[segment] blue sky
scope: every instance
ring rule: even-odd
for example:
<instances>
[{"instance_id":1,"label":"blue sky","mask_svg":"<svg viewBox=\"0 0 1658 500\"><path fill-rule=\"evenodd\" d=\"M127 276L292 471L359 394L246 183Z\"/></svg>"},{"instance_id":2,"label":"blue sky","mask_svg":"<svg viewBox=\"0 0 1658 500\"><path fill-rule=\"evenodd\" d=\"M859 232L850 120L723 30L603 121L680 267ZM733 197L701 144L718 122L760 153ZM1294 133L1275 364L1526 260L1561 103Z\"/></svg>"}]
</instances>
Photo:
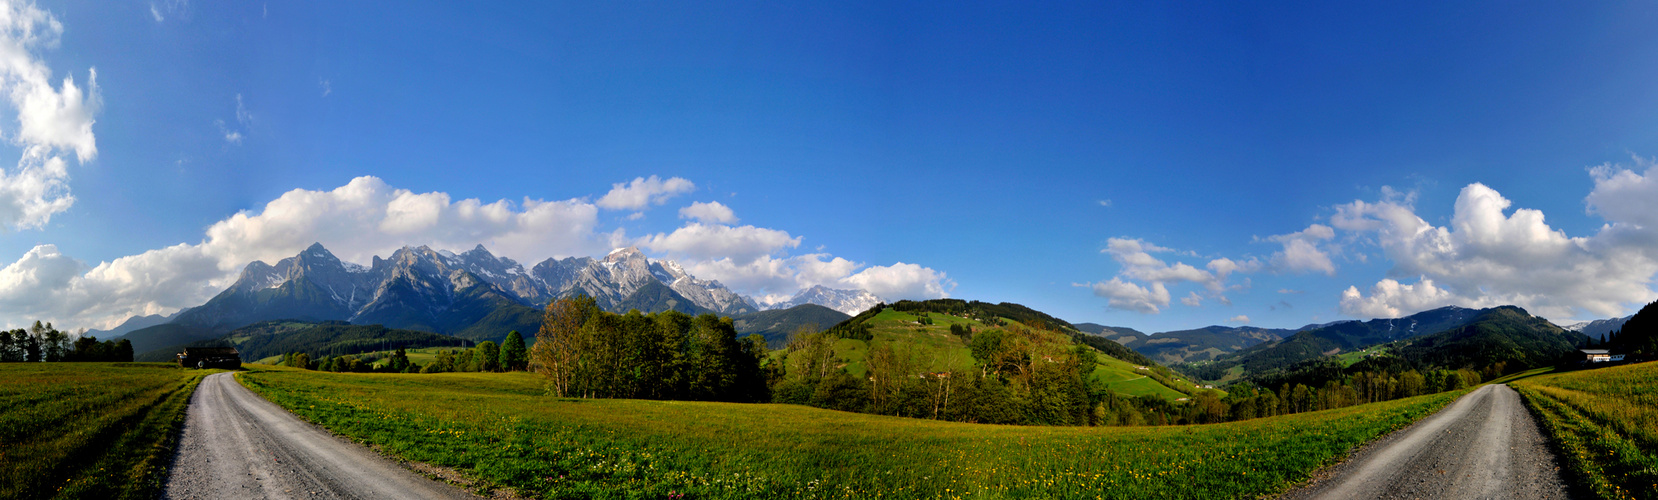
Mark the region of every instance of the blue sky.
<instances>
[{"instance_id":1,"label":"blue sky","mask_svg":"<svg viewBox=\"0 0 1658 500\"><path fill-rule=\"evenodd\" d=\"M1548 5L1531 3L1340 5L1077 5L840 3L830 6L552 3L498 5L161 2L6 3L12 15L0 51L27 56L0 70L1 205L21 208L0 213L0 322L17 325L43 317L71 327L107 327L131 314L166 313L210 298L250 259L276 260L317 241L358 263L407 243L463 250L480 243L529 265L552 256L595 255L628 243L756 296L784 296L808 284L867 288L892 298L950 297L1022 303L1067 319L1161 331L1220 324L1292 327L1315 322L1405 314L1436 306L1516 303L1558 321L1625 315L1658 296L1658 174L1648 161L1658 149L1658 6L1639 4Z\"/></svg>"}]
</instances>

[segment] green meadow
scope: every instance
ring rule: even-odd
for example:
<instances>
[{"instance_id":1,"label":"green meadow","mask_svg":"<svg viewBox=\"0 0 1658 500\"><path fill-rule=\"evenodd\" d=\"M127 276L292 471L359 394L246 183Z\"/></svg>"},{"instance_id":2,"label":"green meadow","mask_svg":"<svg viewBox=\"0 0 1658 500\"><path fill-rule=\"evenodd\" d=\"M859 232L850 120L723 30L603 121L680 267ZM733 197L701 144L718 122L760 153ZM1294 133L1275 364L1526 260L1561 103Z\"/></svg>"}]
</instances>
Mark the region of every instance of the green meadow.
<instances>
[{"instance_id":1,"label":"green meadow","mask_svg":"<svg viewBox=\"0 0 1658 500\"><path fill-rule=\"evenodd\" d=\"M964 498L1238 498L1277 494L1309 477L1311 472L1344 456L1348 450L1436 411L1461 393L1445 393L1360 406L1224 424L1165 427L1032 427L967 424L839 412L794 405L670 401L561 399L546 396L541 378L529 373L353 374L257 366L237 376L244 385L308 420L402 458L457 469L478 481L480 489L503 488L542 498Z\"/></svg>"},{"instance_id":2,"label":"green meadow","mask_svg":"<svg viewBox=\"0 0 1658 500\"><path fill-rule=\"evenodd\" d=\"M158 493L174 449L177 430L182 423L188 401L201 377L218 370L183 370L172 364L149 363L0 363L0 498L152 498Z\"/></svg>"},{"instance_id":3,"label":"green meadow","mask_svg":"<svg viewBox=\"0 0 1658 500\"><path fill-rule=\"evenodd\" d=\"M1602 498L1658 499L1658 361L1638 364L1544 375L1517 380L1508 384L1520 393L1554 440L1571 475L1580 478L1595 495Z\"/></svg>"}]
</instances>

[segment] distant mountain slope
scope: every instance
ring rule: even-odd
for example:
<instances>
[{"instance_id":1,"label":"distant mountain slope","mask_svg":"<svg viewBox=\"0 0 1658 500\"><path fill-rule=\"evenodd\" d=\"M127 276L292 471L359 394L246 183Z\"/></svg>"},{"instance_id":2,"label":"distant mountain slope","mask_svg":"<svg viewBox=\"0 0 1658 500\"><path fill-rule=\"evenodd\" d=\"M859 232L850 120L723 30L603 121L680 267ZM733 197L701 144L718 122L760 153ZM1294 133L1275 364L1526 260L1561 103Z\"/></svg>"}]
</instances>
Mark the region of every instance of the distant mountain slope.
<instances>
[{"instance_id":1,"label":"distant mountain slope","mask_svg":"<svg viewBox=\"0 0 1658 500\"><path fill-rule=\"evenodd\" d=\"M84 335L106 340L119 337L133 331L169 322L177 313L170 315L160 315L132 316L119 325L109 330L88 329Z\"/></svg>"},{"instance_id":2,"label":"distant mountain slope","mask_svg":"<svg viewBox=\"0 0 1658 500\"><path fill-rule=\"evenodd\" d=\"M1596 320L1564 326L1561 328L1571 331L1575 331L1594 339L1599 339L1601 335L1605 335L1613 331L1622 329L1625 323L1631 319L1633 315L1620 318L1616 318Z\"/></svg>"},{"instance_id":3,"label":"distant mountain slope","mask_svg":"<svg viewBox=\"0 0 1658 500\"><path fill-rule=\"evenodd\" d=\"M1467 324L1441 332L1414 339L1399 350L1400 356L1420 366L1479 369L1497 363L1518 364L1524 367L1535 367L1553 364L1565 355L1573 353L1586 337L1579 333L1564 330L1546 320L1531 315L1521 308L1513 306L1502 306L1482 311Z\"/></svg>"},{"instance_id":4,"label":"distant mountain slope","mask_svg":"<svg viewBox=\"0 0 1658 500\"><path fill-rule=\"evenodd\" d=\"M645 314L671 310L694 316L702 314L716 312L698 305L668 286L658 281L650 281L642 284L629 295L621 300L614 302L608 310L621 313L636 309Z\"/></svg>"},{"instance_id":5,"label":"distant mountain slope","mask_svg":"<svg viewBox=\"0 0 1658 500\"><path fill-rule=\"evenodd\" d=\"M1392 366L1398 369L1472 368L1482 370L1498 362L1505 363L1505 370L1551 364L1565 354L1571 354L1586 338L1581 334L1564 330L1517 307L1502 306L1488 309L1442 308L1392 320L1381 319L1363 322L1344 322L1317 329L1302 331L1280 341L1258 345L1211 362L1177 366L1183 372L1210 380L1231 380L1245 378L1275 383L1319 370L1340 370L1346 365ZM1363 354L1340 358L1336 356L1367 351Z\"/></svg>"},{"instance_id":6,"label":"distant mountain slope","mask_svg":"<svg viewBox=\"0 0 1658 500\"><path fill-rule=\"evenodd\" d=\"M1247 372L1257 372L1290 366L1304 361L1379 344L1431 334L1468 324L1487 311L1450 306L1398 318L1339 322L1294 333L1281 340L1260 345L1219 358L1220 361L1243 366Z\"/></svg>"},{"instance_id":7,"label":"distant mountain slope","mask_svg":"<svg viewBox=\"0 0 1658 500\"><path fill-rule=\"evenodd\" d=\"M172 324L161 324L137 330L131 332L121 337L130 341L133 347L133 352L141 354L153 350L217 337L224 333L208 328L188 325Z\"/></svg>"},{"instance_id":8,"label":"distant mountain slope","mask_svg":"<svg viewBox=\"0 0 1658 500\"><path fill-rule=\"evenodd\" d=\"M393 349L444 346L466 347L473 344L468 340L427 332L392 329L377 325L357 325L336 321L318 323L283 320L256 323L235 330L221 337L151 350L136 357L137 361L168 361L185 345L217 346L226 345L237 348L243 360L249 362L290 352L304 352L316 359L326 355L341 355Z\"/></svg>"},{"instance_id":9,"label":"distant mountain slope","mask_svg":"<svg viewBox=\"0 0 1658 500\"><path fill-rule=\"evenodd\" d=\"M1243 350L1263 343L1272 342L1294 333L1292 330L1249 327L1230 327L1215 325L1197 329L1157 333L1147 336L1136 336L1119 335L1113 339L1161 363L1170 364L1211 360L1219 356Z\"/></svg>"},{"instance_id":10,"label":"distant mountain slope","mask_svg":"<svg viewBox=\"0 0 1658 500\"><path fill-rule=\"evenodd\" d=\"M1132 328L1107 326L1094 323L1073 323L1079 331L1092 335L1104 337L1125 345L1129 345L1144 340L1148 335Z\"/></svg>"},{"instance_id":11,"label":"distant mountain slope","mask_svg":"<svg viewBox=\"0 0 1658 500\"><path fill-rule=\"evenodd\" d=\"M767 310L733 317L735 327L741 337L753 334L761 334L772 348L781 347L791 334L803 326L810 326L817 330L822 330L847 320L850 316L842 312L820 305L808 303L784 309Z\"/></svg>"}]
</instances>

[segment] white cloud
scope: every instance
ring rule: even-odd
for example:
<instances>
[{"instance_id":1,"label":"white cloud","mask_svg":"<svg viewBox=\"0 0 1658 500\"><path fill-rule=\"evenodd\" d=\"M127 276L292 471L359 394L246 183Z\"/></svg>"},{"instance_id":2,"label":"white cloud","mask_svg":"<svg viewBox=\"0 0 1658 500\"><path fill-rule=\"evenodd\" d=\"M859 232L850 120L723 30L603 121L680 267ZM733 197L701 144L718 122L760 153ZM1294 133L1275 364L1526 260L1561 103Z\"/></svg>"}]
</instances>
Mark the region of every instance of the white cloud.
<instances>
[{"instance_id":1,"label":"white cloud","mask_svg":"<svg viewBox=\"0 0 1658 500\"><path fill-rule=\"evenodd\" d=\"M1600 215L1608 220L1631 225L1648 230L1658 230L1658 166L1650 160L1636 158L1637 167L1645 167L1644 173L1638 173L1633 170L1607 164L1592 168L1590 172L1596 186L1585 200L1588 213Z\"/></svg>"},{"instance_id":2,"label":"white cloud","mask_svg":"<svg viewBox=\"0 0 1658 500\"><path fill-rule=\"evenodd\" d=\"M602 208L616 210L640 210L653 205L661 205L674 196L694 190L696 186L691 181L677 177L664 180L652 174L649 178L639 177L628 183L615 183L610 191L597 201L596 205Z\"/></svg>"},{"instance_id":3,"label":"white cloud","mask_svg":"<svg viewBox=\"0 0 1658 500\"><path fill-rule=\"evenodd\" d=\"M1238 315L1228 319L1228 322L1242 324L1247 324L1250 322L1250 318L1245 315Z\"/></svg>"},{"instance_id":4,"label":"white cloud","mask_svg":"<svg viewBox=\"0 0 1658 500\"><path fill-rule=\"evenodd\" d=\"M915 264L898 262L890 266L872 266L840 280L843 284L854 285L884 299L890 300L943 298L948 296L948 288L953 288L954 283L948 280L944 273Z\"/></svg>"},{"instance_id":5,"label":"white cloud","mask_svg":"<svg viewBox=\"0 0 1658 500\"><path fill-rule=\"evenodd\" d=\"M1107 308L1139 312L1147 314L1157 314L1169 304L1170 296L1164 284L1158 281L1146 286L1124 281L1117 276L1109 280L1089 285L1095 295L1108 299Z\"/></svg>"},{"instance_id":6,"label":"white cloud","mask_svg":"<svg viewBox=\"0 0 1658 500\"><path fill-rule=\"evenodd\" d=\"M1101 199L1096 201L1100 206L1109 208L1113 204L1112 200L1108 199Z\"/></svg>"},{"instance_id":7,"label":"white cloud","mask_svg":"<svg viewBox=\"0 0 1658 500\"><path fill-rule=\"evenodd\" d=\"M717 223L730 224L738 220L730 208L718 202L695 202L690 206L680 209L679 214L680 218L694 219L706 223Z\"/></svg>"},{"instance_id":8,"label":"white cloud","mask_svg":"<svg viewBox=\"0 0 1658 500\"><path fill-rule=\"evenodd\" d=\"M1410 201L1393 195L1374 203L1358 201L1338 207L1330 222L1337 228L1370 238L1394 264L1389 276L1420 276L1416 285L1405 285L1389 278L1377 283L1367 297L1355 286L1342 293L1342 313L1362 317L1394 317L1446 305L1478 307L1513 303L1543 317L1564 318L1583 316L1606 317L1624 314L1629 306L1658 298L1650 286L1658 268L1658 228L1650 227L1652 199L1642 194L1658 195L1645 176L1603 166L1593 170L1597 188L1585 199L1591 212L1605 216L1609 223L1589 237L1570 237L1546 224L1542 211L1521 208L1508 212L1513 203L1483 183L1467 185L1458 196L1449 226L1434 226L1416 215Z\"/></svg>"},{"instance_id":9,"label":"white cloud","mask_svg":"<svg viewBox=\"0 0 1658 500\"><path fill-rule=\"evenodd\" d=\"M1329 275L1335 275L1335 267L1329 255L1318 247L1320 243L1334 238L1334 231L1331 227L1320 224L1313 224L1302 231L1288 234L1271 236L1268 240L1280 243L1284 247L1270 258L1274 271L1289 273L1319 272Z\"/></svg>"},{"instance_id":10,"label":"white cloud","mask_svg":"<svg viewBox=\"0 0 1658 500\"><path fill-rule=\"evenodd\" d=\"M72 75L66 76L55 87L52 72L34 53L39 48L56 48L64 27L54 16L30 3L0 2L0 90L16 113L17 125L13 138L22 147L23 153L14 172L0 171L0 228L39 228L48 223L51 216L68 209L75 202L67 183L69 176L67 166L60 154L72 152L79 163L91 162L97 155L96 140L92 128L102 104L95 69L89 69L85 88L79 86Z\"/></svg>"},{"instance_id":11,"label":"white cloud","mask_svg":"<svg viewBox=\"0 0 1658 500\"><path fill-rule=\"evenodd\" d=\"M1107 298L1107 308L1154 314L1160 313L1172 299L1167 285L1186 282L1202 285L1214 299L1228 305L1230 300L1222 294L1228 289L1225 283L1229 275L1239 272L1252 272L1260 268L1260 263L1254 259L1236 261L1226 258L1213 259L1206 264L1207 271L1181 262L1170 263L1150 254L1153 252L1195 256L1192 252L1180 252L1136 239L1111 238L1103 251L1120 264L1119 274L1107 281L1080 285L1090 287L1096 296ZM1201 304L1201 297L1192 292L1181 300L1184 305L1196 306Z\"/></svg>"},{"instance_id":12,"label":"white cloud","mask_svg":"<svg viewBox=\"0 0 1658 500\"><path fill-rule=\"evenodd\" d=\"M165 19L161 12L156 4L152 2L149 6L150 13L151 13L154 20L159 23L164 21Z\"/></svg>"},{"instance_id":13,"label":"white cloud","mask_svg":"<svg viewBox=\"0 0 1658 500\"><path fill-rule=\"evenodd\" d=\"M327 79L320 79L319 82L319 86L323 97L327 97L331 94L332 90L331 81Z\"/></svg>"},{"instance_id":14,"label":"white cloud","mask_svg":"<svg viewBox=\"0 0 1658 500\"><path fill-rule=\"evenodd\" d=\"M785 231L745 225L739 227L693 222L666 234L660 233L640 239L640 245L657 252L665 253L678 257L688 257L695 260L702 260L726 257L746 262L789 248L798 247L802 238L791 236Z\"/></svg>"},{"instance_id":15,"label":"white cloud","mask_svg":"<svg viewBox=\"0 0 1658 500\"><path fill-rule=\"evenodd\" d=\"M1392 279L1383 279L1372 287L1368 297L1364 296L1357 287L1351 286L1341 293L1340 306L1342 313L1350 316L1376 318L1395 318L1434 308L1460 304L1472 306L1479 306L1444 289L1437 287L1432 280L1426 277L1419 277L1417 283L1406 285Z\"/></svg>"}]
</instances>

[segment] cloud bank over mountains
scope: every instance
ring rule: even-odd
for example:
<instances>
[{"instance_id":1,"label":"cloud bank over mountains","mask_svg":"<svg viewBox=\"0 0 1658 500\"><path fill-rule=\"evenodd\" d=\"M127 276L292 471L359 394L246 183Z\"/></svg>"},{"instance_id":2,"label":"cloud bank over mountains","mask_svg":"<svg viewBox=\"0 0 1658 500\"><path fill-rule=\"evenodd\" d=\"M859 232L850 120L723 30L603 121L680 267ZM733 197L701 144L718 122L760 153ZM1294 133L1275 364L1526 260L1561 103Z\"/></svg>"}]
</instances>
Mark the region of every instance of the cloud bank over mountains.
<instances>
[{"instance_id":1,"label":"cloud bank over mountains","mask_svg":"<svg viewBox=\"0 0 1658 500\"><path fill-rule=\"evenodd\" d=\"M499 254L527 263L551 257L603 256L613 248L636 245L659 256L676 259L698 278L717 280L762 302L772 297L786 297L814 285L864 289L888 299L944 297L954 285L943 272L902 262L889 266L871 266L826 254L789 255L803 238L778 229L723 224L736 219L729 207L713 202L699 202L686 207L693 220L670 232L630 237L623 228L606 228L600 221L601 210L647 210L696 189L693 182L680 178L641 178L618 184L594 203L586 198L484 202L476 199L454 200L444 192L417 193L392 187L377 177L363 176L332 190L293 189L256 211L237 213L208 227L200 243L175 245L88 266L48 244L37 246L18 260L0 269L0 316L17 323L41 317L69 327L107 327L132 315L161 314L200 304L231 283L243 267L253 261L275 262L319 241L347 262L367 263L376 255L385 256L406 245L462 251L483 243Z\"/></svg>"},{"instance_id":2,"label":"cloud bank over mountains","mask_svg":"<svg viewBox=\"0 0 1658 500\"><path fill-rule=\"evenodd\" d=\"M1326 225L1316 223L1300 231L1257 239L1281 246L1268 258L1210 259L1203 269L1152 255L1180 253L1136 239L1112 238L1103 252L1121 265L1117 275L1105 281L1082 284L1107 301L1107 308L1157 315L1169 306L1172 284L1191 283L1201 285L1206 297L1193 291L1180 302L1197 308L1207 296L1227 304L1226 292L1248 286L1247 277L1239 285L1229 282L1230 275L1260 273L1337 275L1336 256L1362 261L1378 254L1393 265L1380 281L1350 285L1338 296L1340 313L1357 318L1394 318L1448 305L1479 308L1513 304L1548 318L1610 317L1625 314L1629 307L1658 299L1651 285L1658 272L1658 164L1637 158L1635 168L1608 164L1589 169L1596 186L1585 199L1587 213L1600 216L1607 222L1592 235L1572 237L1548 225L1540 210L1513 207L1513 202L1483 183L1469 184L1458 194L1448 226L1436 226L1417 215L1414 195L1384 188L1381 200L1359 200L1336 206Z\"/></svg>"}]
</instances>

